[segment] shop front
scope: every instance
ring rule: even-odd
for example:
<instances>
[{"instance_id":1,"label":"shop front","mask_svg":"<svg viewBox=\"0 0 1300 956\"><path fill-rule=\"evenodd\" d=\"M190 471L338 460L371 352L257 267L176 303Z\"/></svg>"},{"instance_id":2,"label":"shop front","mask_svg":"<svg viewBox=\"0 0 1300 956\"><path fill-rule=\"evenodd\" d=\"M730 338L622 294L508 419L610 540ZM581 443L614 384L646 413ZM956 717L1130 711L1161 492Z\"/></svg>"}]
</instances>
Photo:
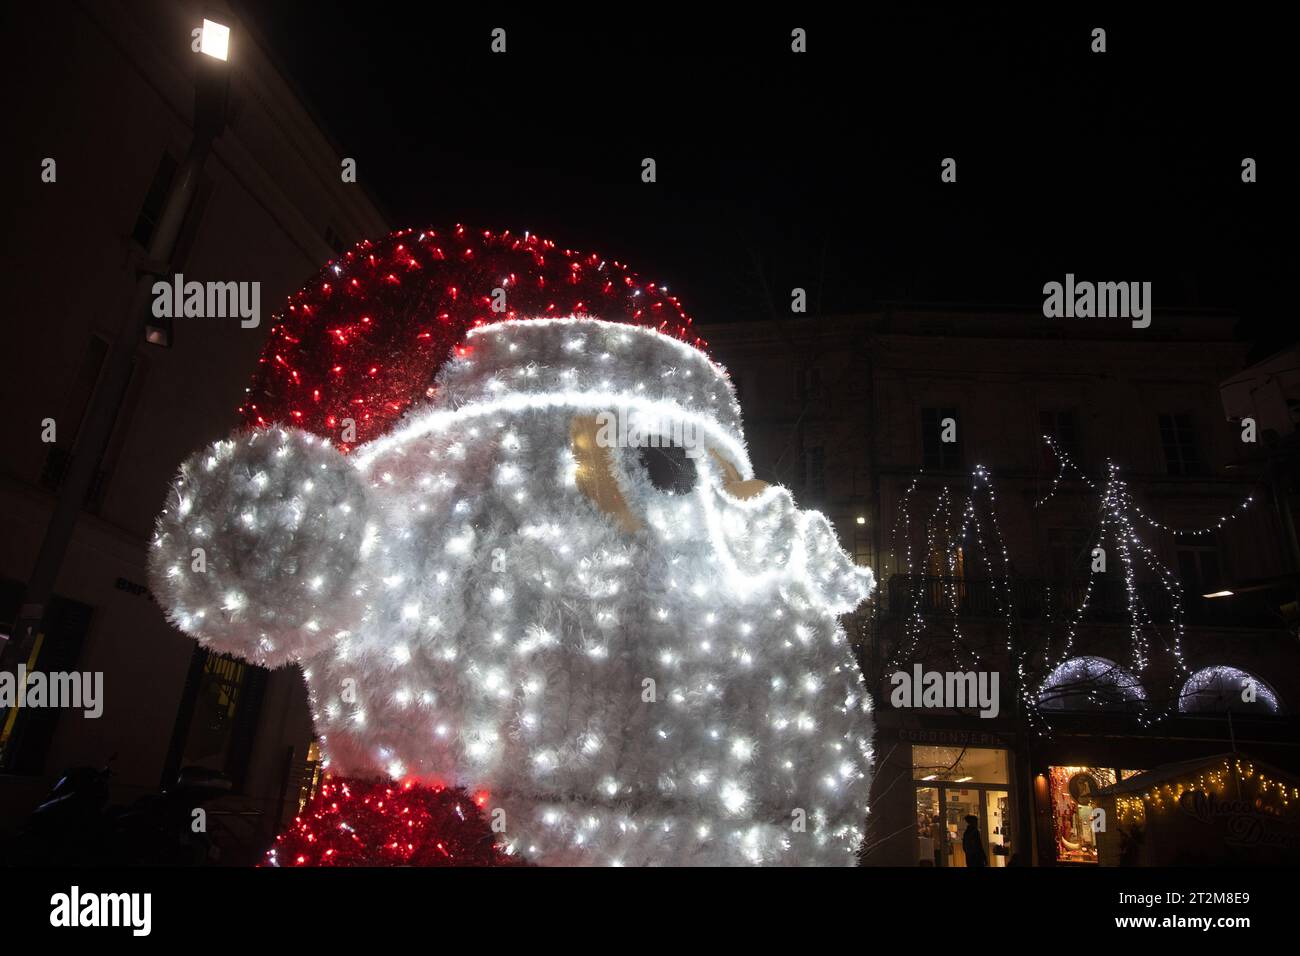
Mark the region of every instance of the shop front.
<instances>
[{"instance_id":1,"label":"shop front","mask_svg":"<svg viewBox=\"0 0 1300 956\"><path fill-rule=\"evenodd\" d=\"M1050 862L1056 864L1098 864L1100 835L1107 828L1108 818L1100 797L1103 791L1138 774L1138 770L1099 766L1050 765L1046 775L1046 801L1052 836L1051 841L1044 841L1044 847L1051 855Z\"/></svg>"},{"instance_id":2,"label":"shop front","mask_svg":"<svg viewBox=\"0 0 1300 956\"><path fill-rule=\"evenodd\" d=\"M1198 781L1202 764L1216 768L1226 759L1215 736L1229 737L1227 725L1199 719L1165 720L1156 732L1135 733L1115 715L1080 715L1072 719L1060 717L1052 737L1039 741L1033 749L1031 789L1033 797L1035 865L1085 867L1124 865L1160 865L1159 860L1181 853L1191 862L1193 840L1167 822L1178 815L1153 815L1157 825L1147 830L1133 825L1146 809L1133 800L1133 793L1154 794L1156 810L1170 802L1165 780L1176 790ZM1294 767L1298 761L1294 722L1235 719L1237 743L1257 755L1259 766ZM1196 858L1197 863L1225 863L1239 853L1222 840ZM1298 779L1293 770L1269 771L1265 780ZM1201 787L1222 801L1221 782L1215 776L1215 788ZM1154 834L1162 839L1160 847L1138 845ZM1294 798L1289 792L1280 798L1284 804Z\"/></svg>"},{"instance_id":3,"label":"shop front","mask_svg":"<svg viewBox=\"0 0 1300 956\"><path fill-rule=\"evenodd\" d=\"M903 725L884 728L879 748L866 853L863 858L864 865L943 867L968 867L967 846L977 838L989 867L1007 867L1019 848L1016 836L1017 813L1012 738L1004 733L961 727L959 722L937 727L910 720ZM975 820L973 837L966 837L970 817ZM1026 853L1018 859L1027 863Z\"/></svg>"},{"instance_id":4,"label":"shop front","mask_svg":"<svg viewBox=\"0 0 1300 956\"><path fill-rule=\"evenodd\" d=\"M917 859L920 866L969 866L963 839L972 816L977 820L976 826L988 865L994 867L1007 866L1013 849L1013 838L1007 749L913 745L911 749L917 822Z\"/></svg>"},{"instance_id":5,"label":"shop front","mask_svg":"<svg viewBox=\"0 0 1300 956\"><path fill-rule=\"evenodd\" d=\"M1102 866L1181 866L1194 865L1293 866L1300 861L1300 777L1237 751L1162 765L1105 788L1096 797L1110 825L1096 836Z\"/></svg>"},{"instance_id":6,"label":"shop front","mask_svg":"<svg viewBox=\"0 0 1300 956\"><path fill-rule=\"evenodd\" d=\"M1231 737L1227 719L1199 717L1169 718L1149 730L1137 726L1129 713L1055 714L1047 733L1018 735L1012 720L883 711L878 715L875 770L863 866L963 867L969 865L966 847L977 839L990 868L1024 865L1085 868L1120 865L1153 865L1172 854L1191 858L1194 836L1205 837L1196 827L1186 836L1159 814L1136 832L1129 817L1136 812L1131 792L1149 793L1148 775L1182 762L1211 760L1204 755L1224 753L1216 737ZM1264 770L1264 781L1288 781L1288 790L1275 793L1287 814L1300 805L1300 748L1300 720L1279 716L1232 717L1236 744ZM1238 814L1226 824L1245 828L1258 822L1263 844L1277 843L1271 818ZM1224 839L1196 859L1226 861L1244 854ZM1144 851L1120 842L1122 826L1126 839L1146 840ZM1224 798L1216 789L1211 802L1217 814ZM966 841L970 817L975 818L975 833ZM1258 785L1246 770L1246 789Z\"/></svg>"}]
</instances>

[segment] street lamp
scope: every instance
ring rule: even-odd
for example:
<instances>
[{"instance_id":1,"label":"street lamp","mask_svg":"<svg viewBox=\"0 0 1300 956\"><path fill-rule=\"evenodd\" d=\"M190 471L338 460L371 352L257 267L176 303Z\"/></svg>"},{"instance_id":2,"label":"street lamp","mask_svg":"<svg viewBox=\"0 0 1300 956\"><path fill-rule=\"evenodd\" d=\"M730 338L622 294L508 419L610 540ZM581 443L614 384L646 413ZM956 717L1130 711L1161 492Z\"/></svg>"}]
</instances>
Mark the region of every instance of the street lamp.
<instances>
[{"instance_id":1,"label":"street lamp","mask_svg":"<svg viewBox=\"0 0 1300 956\"><path fill-rule=\"evenodd\" d=\"M193 141L173 181L142 262L138 264L135 294L105 362L101 381L88 404L64 477L13 626L8 634L0 632L0 669L9 670L24 662L31 668L38 656L43 623L59 572L100 459L116 424L116 415L130 379L137 347L142 342L170 347L172 339L171 318L161 321L153 316L151 288L157 277L171 272L171 261L184 218L198 189L202 170L214 140L225 128L229 75L230 28L205 18L196 65ZM9 744L0 755L0 767L8 764L14 749Z\"/></svg>"},{"instance_id":2,"label":"street lamp","mask_svg":"<svg viewBox=\"0 0 1300 956\"><path fill-rule=\"evenodd\" d=\"M169 259L174 251L175 240L200 182L202 170L213 140L224 130L229 86L230 27L205 17L200 33L199 53L203 54L196 65L194 123L194 136L189 150L173 183L158 226L154 232L142 271L145 276L161 276L171 272ZM173 316L156 316L151 309L144 319L143 338L146 343L164 348L173 346Z\"/></svg>"},{"instance_id":3,"label":"street lamp","mask_svg":"<svg viewBox=\"0 0 1300 956\"><path fill-rule=\"evenodd\" d=\"M194 124L194 136L189 150L173 183L157 227L154 232L142 271L148 276L160 276L170 272L170 258L174 251L175 241L198 186L212 140L224 129L229 85L230 27L205 17L200 33L198 52L203 55L196 65ZM147 344L170 349L173 344L173 316L157 315L150 310L144 319L143 338Z\"/></svg>"},{"instance_id":4,"label":"street lamp","mask_svg":"<svg viewBox=\"0 0 1300 956\"><path fill-rule=\"evenodd\" d=\"M230 31L229 27L220 23L205 18L202 25L199 52L221 61L228 60Z\"/></svg>"}]
</instances>

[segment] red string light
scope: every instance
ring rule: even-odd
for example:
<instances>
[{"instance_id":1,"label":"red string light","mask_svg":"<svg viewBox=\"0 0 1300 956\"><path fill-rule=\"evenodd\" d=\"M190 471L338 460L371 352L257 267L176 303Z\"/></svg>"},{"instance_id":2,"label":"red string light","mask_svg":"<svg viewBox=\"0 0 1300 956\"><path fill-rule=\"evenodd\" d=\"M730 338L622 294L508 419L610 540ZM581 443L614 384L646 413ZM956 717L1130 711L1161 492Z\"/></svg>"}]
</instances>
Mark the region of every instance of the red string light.
<instances>
[{"instance_id":1,"label":"red string light","mask_svg":"<svg viewBox=\"0 0 1300 956\"><path fill-rule=\"evenodd\" d=\"M502 854L481 809L489 798L483 791L472 797L462 790L427 786L411 781L401 784L330 777L288 829L278 836L264 863L275 866L483 866L522 865L522 860Z\"/></svg>"},{"instance_id":2,"label":"red string light","mask_svg":"<svg viewBox=\"0 0 1300 956\"><path fill-rule=\"evenodd\" d=\"M384 434L417 401L425 399L438 369L470 327L499 320L574 313L650 327L704 348L679 300L655 283L644 283L622 263L568 249L531 234L472 232L459 225L454 230L401 230L375 242L365 240L333 261L288 300L286 311L276 316L240 415L250 427L287 423L328 438L344 450ZM493 289L506 289L506 314L492 312ZM355 441L344 442L343 420L355 421Z\"/></svg>"}]
</instances>

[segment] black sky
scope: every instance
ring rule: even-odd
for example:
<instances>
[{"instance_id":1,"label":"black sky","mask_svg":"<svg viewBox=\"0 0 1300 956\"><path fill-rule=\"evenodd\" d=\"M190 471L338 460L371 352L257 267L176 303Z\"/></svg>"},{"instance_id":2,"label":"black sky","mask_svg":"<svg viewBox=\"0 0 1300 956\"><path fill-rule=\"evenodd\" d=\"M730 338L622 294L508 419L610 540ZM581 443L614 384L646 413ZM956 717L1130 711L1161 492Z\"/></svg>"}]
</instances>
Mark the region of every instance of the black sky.
<instances>
[{"instance_id":1,"label":"black sky","mask_svg":"<svg viewBox=\"0 0 1300 956\"><path fill-rule=\"evenodd\" d=\"M1215 18L1184 10L1175 24L1099 12L1050 20L1002 12L825 16L748 10L726 18L650 5L582 10L539 5L528 12L449 13L445 5L276 1L244 8L397 227L465 221L467 225L534 231L624 261L679 293L700 323L762 317L788 304L791 286L808 288L814 311L846 312L893 300L1038 305L1043 283L1068 273L1099 280L1151 280L1157 306L1212 305L1241 313L1244 333L1266 350L1291 335L1289 283L1294 273L1289 157L1280 142L1293 108L1284 27L1249 12ZM1244 155L1258 159L1260 183L1247 186L1239 178ZM789 53L791 27L808 29L809 53ZM490 29L507 29L508 54L489 52ZM1089 52L1092 27L1107 27L1107 54ZM658 163L658 183L641 183L640 162L649 155ZM940 183L940 160L957 158L958 183Z\"/></svg>"}]
</instances>

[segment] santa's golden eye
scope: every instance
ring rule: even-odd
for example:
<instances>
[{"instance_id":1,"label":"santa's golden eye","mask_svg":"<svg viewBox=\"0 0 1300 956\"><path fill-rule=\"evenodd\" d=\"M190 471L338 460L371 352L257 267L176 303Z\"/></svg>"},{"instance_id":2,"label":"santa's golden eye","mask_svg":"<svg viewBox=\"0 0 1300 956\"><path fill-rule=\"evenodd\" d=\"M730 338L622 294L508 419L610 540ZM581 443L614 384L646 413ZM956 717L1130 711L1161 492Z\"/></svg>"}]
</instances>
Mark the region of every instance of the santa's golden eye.
<instances>
[{"instance_id":1,"label":"santa's golden eye","mask_svg":"<svg viewBox=\"0 0 1300 956\"><path fill-rule=\"evenodd\" d=\"M715 449L709 448L710 454L722 471L723 477L723 490L735 498L746 499L757 495L770 486L766 482L756 479L743 480L734 465L724 456Z\"/></svg>"},{"instance_id":2,"label":"santa's golden eye","mask_svg":"<svg viewBox=\"0 0 1300 956\"><path fill-rule=\"evenodd\" d=\"M642 527L642 523L631 511L614 477L611 450L598 440L602 423L596 416L577 415L573 418L570 429L571 449L575 462L574 480L580 490L604 513L617 519L625 531L633 532Z\"/></svg>"}]
</instances>

